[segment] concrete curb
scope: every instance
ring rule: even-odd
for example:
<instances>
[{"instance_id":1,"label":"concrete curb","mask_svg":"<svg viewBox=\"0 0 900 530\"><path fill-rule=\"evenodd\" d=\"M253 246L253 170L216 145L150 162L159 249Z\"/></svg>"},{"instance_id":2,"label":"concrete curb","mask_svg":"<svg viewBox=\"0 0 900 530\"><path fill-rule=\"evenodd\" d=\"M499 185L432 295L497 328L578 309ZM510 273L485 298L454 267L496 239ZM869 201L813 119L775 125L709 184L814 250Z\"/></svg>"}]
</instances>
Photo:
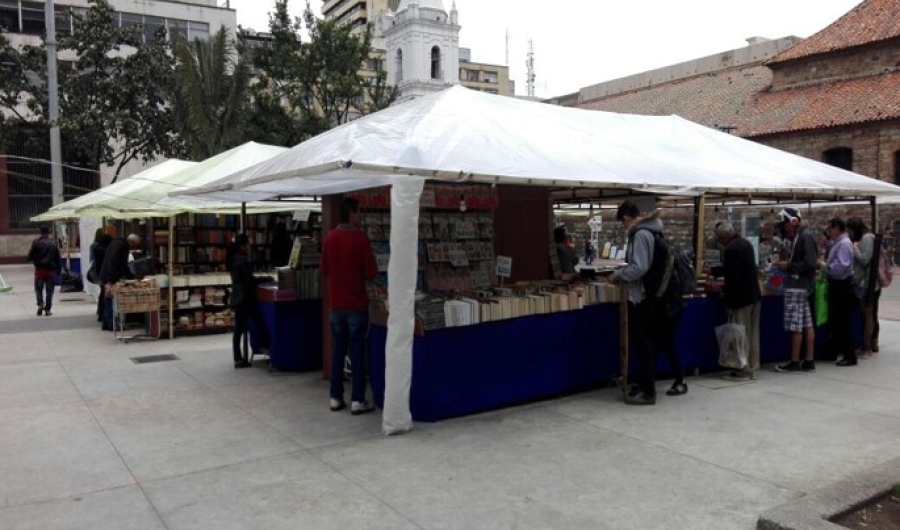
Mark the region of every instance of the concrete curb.
<instances>
[{"instance_id":1,"label":"concrete curb","mask_svg":"<svg viewBox=\"0 0 900 530\"><path fill-rule=\"evenodd\" d=\"M838 530L843 528L827 520L852 510L889 491L894 484L900 483L900 457L893 460L853 474L847 479L813 491L801 499L787 503L764 513L758 518L757 530Z\"/></svg>"}]
</instances>

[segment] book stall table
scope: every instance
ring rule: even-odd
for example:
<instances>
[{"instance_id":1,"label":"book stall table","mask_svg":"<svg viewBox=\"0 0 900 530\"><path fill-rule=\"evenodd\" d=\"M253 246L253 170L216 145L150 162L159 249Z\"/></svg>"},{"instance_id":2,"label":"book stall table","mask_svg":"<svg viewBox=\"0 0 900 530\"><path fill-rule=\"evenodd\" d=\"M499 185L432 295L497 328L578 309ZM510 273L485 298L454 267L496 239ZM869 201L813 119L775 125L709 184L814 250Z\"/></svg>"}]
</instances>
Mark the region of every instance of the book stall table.
<instances>
[{"instance_id":1,"label":"book stall table","mask_svg":"<svg viewBox=\"0 0 900 530\"><path fill-rule=\"evenodd\" d=\"M528 316L473 325L432 330L416 335L413 342L413 365L410 405L413 420L431 422L583 390L613 381L619 374L619 307L617 303L602 303L576 310ZM718 348L714 328L727 320L720 297L686 298L684 314L676 335L676 350L686 371L722 371L718 364ZM766 295L762 301L760 321L760 363L783 361L790 357L790 337L783 327L783 297ZM383 406L384 391L386 326L372 324L369 335L370 374L374 399L379 406ZM816 351L818 358L827 351L827 325L817 329ZM657 374L664 377L670 370L663 356L659 356ZM861 334L858 311L854 319L855 335ZM636 374L636 360L632 357L628 374Z\"/></svg>"},{"instance_id":2,"label":"book stall table","mask_svg":"<svg viewBox=\"0 0 900 530\"><path fill-rule=\"evenodd\" d=\"M155 280L147 280L141 281L127 280L119 282L115 286L114 301L113 306L115 337L122 342L138 339L155 339L159 338L160 291ZM147 316L147 328L145 333L128 337L124 336L125 315L144 312Z\"/></svg>"},{"instance_id":3,"label":"book stall table","mask_svg":"<svg viewBox=\"0 0 900 530\"><path fill-rule=\"evenodd\" d=\"M270 369L301 371L321 370L322 366L322 308L321 299L298 299L294 290L279 289L274 285L262 285L257 290L259 307L271 338L270 353ZM251 321L249 326L251 350L257 350L259 346L259 332Z\"/></svg>"}]
</instances>

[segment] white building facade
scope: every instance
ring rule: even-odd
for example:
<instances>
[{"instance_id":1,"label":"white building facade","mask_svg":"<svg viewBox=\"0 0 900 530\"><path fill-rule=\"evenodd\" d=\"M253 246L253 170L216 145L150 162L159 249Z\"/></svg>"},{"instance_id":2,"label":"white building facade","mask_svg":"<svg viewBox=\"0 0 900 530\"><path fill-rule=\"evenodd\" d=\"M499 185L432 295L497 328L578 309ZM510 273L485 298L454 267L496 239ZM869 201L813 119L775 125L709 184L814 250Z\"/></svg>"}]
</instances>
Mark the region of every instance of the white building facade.
<instances>
[{"instance_id":1,"label":"white building facade","mask_svg":"<svg viewBox=\"0 0 900 530\"><path fill-rule=\"evenodd\" d=\"M399 88L401 101L437 92L459 83L459 34L460 28L455 1L449 14L445 11L441 0L400 0L396 12L387 15L384 21L384 33L388 81Z\"/></svg>"}]
</instances>

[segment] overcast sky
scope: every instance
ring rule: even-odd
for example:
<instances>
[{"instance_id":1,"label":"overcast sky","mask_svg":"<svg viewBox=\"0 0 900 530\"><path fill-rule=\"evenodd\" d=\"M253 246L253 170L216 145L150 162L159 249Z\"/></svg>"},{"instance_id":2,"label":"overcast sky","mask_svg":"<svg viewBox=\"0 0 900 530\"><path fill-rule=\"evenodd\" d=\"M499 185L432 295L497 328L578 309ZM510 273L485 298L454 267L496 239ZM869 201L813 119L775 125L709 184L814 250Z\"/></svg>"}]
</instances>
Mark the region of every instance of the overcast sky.
<instances>
[{"instance_id":1,"label":"overcast sky","mask_svg":"<svg viewBox=\"0 0 900 530\"><path fill-rule=\"evenodd\" d=\"M472 49L472 61L507 65L506 33L509 32L508 62L518 95L524 95L528 40L533 40L535 53L536 95L540 97L560 96L593 84L745 46L745 39L754 36L777 38L793 35L806 38L822 29L859 4L860 0L629 0L558 0L554 2L531 0L456 0L461 25L460 46ZM231 0L239 24L262 32L268 29L268 14L275 0ZM300 15L305 4L304 0L292 0L290 12ZM310 0L314 9L320 13L321 0ZM453 0L443 0L445 8L449 10Z\"/></svg>"}]
</instances>

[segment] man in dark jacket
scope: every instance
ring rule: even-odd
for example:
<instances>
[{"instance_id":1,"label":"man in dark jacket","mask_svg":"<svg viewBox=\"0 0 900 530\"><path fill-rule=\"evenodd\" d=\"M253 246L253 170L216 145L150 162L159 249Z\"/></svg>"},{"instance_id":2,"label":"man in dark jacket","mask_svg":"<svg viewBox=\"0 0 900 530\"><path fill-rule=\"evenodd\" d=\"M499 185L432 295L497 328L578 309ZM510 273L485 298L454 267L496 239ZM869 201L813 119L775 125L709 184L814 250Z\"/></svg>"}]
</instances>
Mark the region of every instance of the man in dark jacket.
<instances>
[{"instance_id":1,"label":"man in dark jacket","mask_svg":"<svg viewBox=\"0 0 900 530\"><path fill-rule=\"evenodd\" d=\"M786 273L784 300L784 320L785 330L791 334L791 362L776 367L776 371L786 373L815 372L814 351L815 334L809 301L809 297L813 290L816 271L817 251L815 242L810 231L801 226L801 213L793 208L785 208L779 213L780 221L775 227L781 232L784 243L790 248L790 258L778 262L778 268ZM800 356L800 349L805 339L805 358L801 363Z\"/></svg>"},{"instance_id":2,"label":"man in dark jacket","mask_svg":"<svg viewBox=\"0 0 900 530\"><path fill-rule=\"evenodd\" d=\"M61 265L61 256L55 243L49 239L49 228L41 226L40 237L33 242L27 257L28 261L34 265L34 287L37 305L37 315L51 316L52 299L55 287L55 276L59 273Z\"/></svg>"},{"instance_id":3,"label":"man in dark jacket","mask_svg":"<svg viewBox=\"0 0 900 530\"><path fill-rule=\"evenodd\" d=\"M241 350L242 337L248 330L250 318L252 319L260 335L260 352L267 355L270 344L270 334L260 311L257 301L256 291L259 281L254 277L249 257L249 241L246 234L239 234L235 240L236 253L232 259L231 266L232 290L230 296L230 304L234 311L233 354L234 365L236 369L252 366L250 362L245 359Z\"/></svg>"},{"instance_id":4,"label":"man in dark jacket","mask_svg":"<svg viewBox=\"0 0 900 530\"><path fill-rule=\"evenodd\" d=\"M130 278L131 274L128 265L128 259L131 251L140 248L141 238L134 234L130 234L127 239L117 238L108 244L100 272L100 282L104 288L105 304L102 330L113 331L113 300L115 296L114 285L122 279Z\"/></svg>"},{"instance_id":5,"label":"man in dark jacket","mask_svg":"<svg viewBox=\"0 0 900 530\"><path fill-rule=\"evenodd\" d=\"M741 381L756 380L759 368L759 326L761 302L761 295L757 271L757 262L754 250L750 242L738 235L730 223L721 222L716 225L715 234L718 241L724 248L724 278L723 301L727 313L732 316L735 323L744 326L748 345L748 366L742 371L733 371L726 375L727 379Z\"/></svg>"}]
</instances>

